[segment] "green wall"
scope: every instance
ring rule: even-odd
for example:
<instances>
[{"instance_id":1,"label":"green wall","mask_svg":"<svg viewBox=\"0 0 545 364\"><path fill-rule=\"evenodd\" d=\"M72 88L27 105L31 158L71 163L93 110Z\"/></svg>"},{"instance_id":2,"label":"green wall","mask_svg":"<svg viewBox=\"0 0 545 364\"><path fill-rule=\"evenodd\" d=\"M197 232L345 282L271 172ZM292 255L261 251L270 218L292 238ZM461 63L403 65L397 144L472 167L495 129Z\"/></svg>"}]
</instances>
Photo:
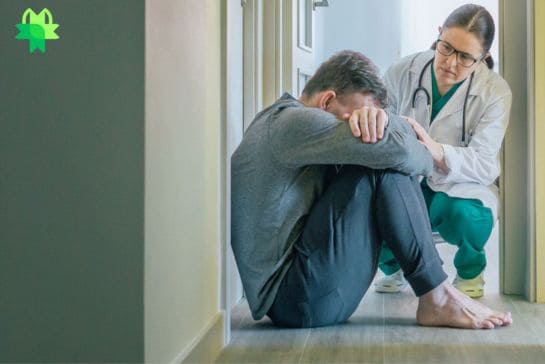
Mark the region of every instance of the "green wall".
<instances>
[{"instance_id":1,"label":"green wall","mask_svg":"<svg viewBox=\"0 0 545 364\"><path fill-rule=\"evenodd\" d=\"M142 362L144 355L143 331L144 167L144 83L145 39L144 0L0 0L0 361L19 362ZM28 41L16 40L16 25L27 6L37 11L45 7L52 11L60 39L46 42L46 53L28 53Z\"/></svg>"}]
</instances>

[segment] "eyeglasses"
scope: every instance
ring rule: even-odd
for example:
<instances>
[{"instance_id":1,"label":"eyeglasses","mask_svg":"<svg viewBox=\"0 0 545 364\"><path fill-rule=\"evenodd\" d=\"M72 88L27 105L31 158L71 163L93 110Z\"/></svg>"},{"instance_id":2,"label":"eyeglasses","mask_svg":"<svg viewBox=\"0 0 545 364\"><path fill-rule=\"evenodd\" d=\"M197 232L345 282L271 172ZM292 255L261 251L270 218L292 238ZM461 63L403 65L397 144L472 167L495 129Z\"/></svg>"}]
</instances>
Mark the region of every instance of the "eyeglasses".
<instances>
[{"instance_id":1,"label":"eyeglasses","mask_svg":"<svg viewBox=\"0 0 545 364\"><path fill-rule=\"evenodd\" d=\"M445 56L449 56L456 52L457 62L464 67L470 67L474 64L483 59L480 56L479 59L474 58L473 56L465 52L460 51L451 46L448 42L438 39L436 43L436 50L441 54Z\"/></svg>"}]
</instances>

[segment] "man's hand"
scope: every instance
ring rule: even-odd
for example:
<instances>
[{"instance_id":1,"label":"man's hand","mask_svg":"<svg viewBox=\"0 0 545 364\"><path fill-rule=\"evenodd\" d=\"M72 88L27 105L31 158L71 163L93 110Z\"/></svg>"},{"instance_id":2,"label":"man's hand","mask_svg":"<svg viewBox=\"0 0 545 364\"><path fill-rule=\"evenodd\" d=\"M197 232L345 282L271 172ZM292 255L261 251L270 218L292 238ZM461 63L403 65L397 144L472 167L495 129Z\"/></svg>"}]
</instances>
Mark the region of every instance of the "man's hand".
<instances>
[{"instance_id":1,"label":"man's hand","mask_svg":"<svg viewBox=\"0 0 545 364\"><path fill-rule=\"evenodd\" d=\"M388 124L388 117L386 113L383 109L372 106L365 106L352 112L348 120L351 131L355 137L360 137L364 143L375 143L384 137L384 130Z\"/></svg>"}]
</instances>

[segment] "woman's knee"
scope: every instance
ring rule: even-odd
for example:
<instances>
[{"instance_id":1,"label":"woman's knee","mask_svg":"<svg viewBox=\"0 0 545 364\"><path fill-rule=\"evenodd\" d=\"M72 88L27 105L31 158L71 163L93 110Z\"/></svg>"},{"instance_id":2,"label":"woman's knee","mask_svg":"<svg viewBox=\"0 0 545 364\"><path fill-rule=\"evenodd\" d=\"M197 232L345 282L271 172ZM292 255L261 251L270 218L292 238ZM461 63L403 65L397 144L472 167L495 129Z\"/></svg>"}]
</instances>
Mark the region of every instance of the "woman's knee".
<instances>
[{"instance_id":1,"label":"woman's knee","mask_svg":"<svg viewBox=\"0 0 545 364\"><path fill-rule=\"evenodd\" d=\"M435 198L430 209L430 216L432 223L447 241L454 240L452 243L460 244L465 241L471 244L474 249L482 249L488 238L493 228L493 218L491 210L483 206L480 201L471 199L452 198L443 193L439 193Z\"/></svg>"},{"instance_id":2,"label":"woman's knee","mask_svg":"<svg viewBox=\"0 0 545 364\"><path fill-rule=\"evenodd\" d=\"M439 219L443 221L448 221L450 224L464 226L473 222L484 214L486 214L486 210L479 201L459 198L450 197L444 193L437 193L434 197L430 207L430 215L432 218Z\"/></svg>"}]
</instances>

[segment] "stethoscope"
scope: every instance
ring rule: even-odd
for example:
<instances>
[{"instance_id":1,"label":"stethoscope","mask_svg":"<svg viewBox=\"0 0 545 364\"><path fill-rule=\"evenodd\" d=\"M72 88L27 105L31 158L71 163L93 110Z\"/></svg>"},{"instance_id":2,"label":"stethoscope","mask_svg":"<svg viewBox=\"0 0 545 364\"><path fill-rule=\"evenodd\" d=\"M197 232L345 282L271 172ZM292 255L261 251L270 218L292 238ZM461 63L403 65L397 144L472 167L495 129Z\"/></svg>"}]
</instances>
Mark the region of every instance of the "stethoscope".
<instances>
[{"instance_id":1,"label":"stethoscope","mask_svg":"<svg viewBox=\"0 0 545 364\"><path fill-rule=\"evenodd\" d=\"M422 85L422 81L425 70L434 62L434 57L426 63L420 73L419 77L418 86L413 93L411 106L415 109L417 93L424 92L426 98L426 102L429 110L431 102L431 97L428 91ZM468 144L466 141L466 106L468 98L474 75L473 71L470 76L468 87L465 96L463 105L462 120L462 132L461 145L467 148Z\"/></svg>"}]
</instances>

